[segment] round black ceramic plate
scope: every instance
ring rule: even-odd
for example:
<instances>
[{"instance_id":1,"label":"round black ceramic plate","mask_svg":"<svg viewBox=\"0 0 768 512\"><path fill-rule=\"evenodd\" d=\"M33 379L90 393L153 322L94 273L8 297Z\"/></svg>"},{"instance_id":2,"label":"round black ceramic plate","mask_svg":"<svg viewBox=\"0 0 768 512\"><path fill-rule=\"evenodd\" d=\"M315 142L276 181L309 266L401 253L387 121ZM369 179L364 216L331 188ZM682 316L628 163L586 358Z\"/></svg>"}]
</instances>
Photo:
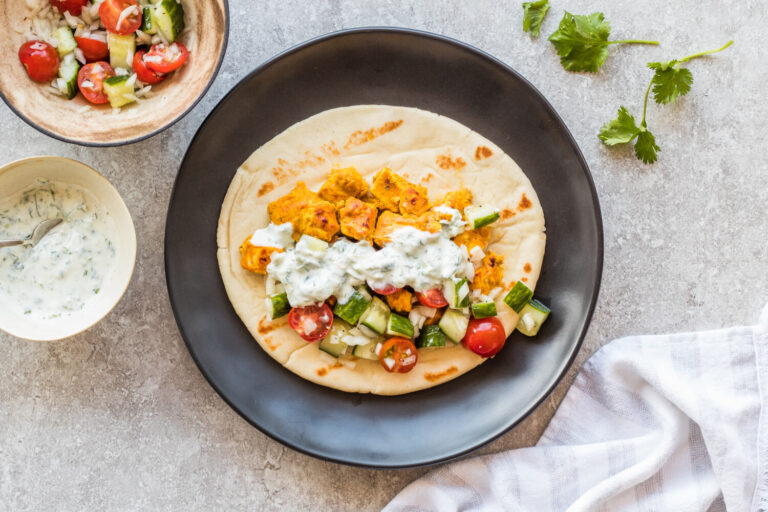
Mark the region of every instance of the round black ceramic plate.
<instances>
[{"instance_id":1,"label":"round black ceramic plate","mask_svg":"<svg viewBox=\"0 0 768 512\"><path fill-rule=\"evenodd\" d=\"M175 316L186 344L203 374L229 405L260 430L296 450L321 458L348 464L388 468L414 466L446 460L469 452L509 430L541 403L568 369L581 344L598 294L602 265L602 228L597 196L586 163L563 121L535 88L503 63L476 49L445 37L409 30L376 28L349 30L317 38L281 54L251 73L220 102L197 132L181 165L168 211L165 245L167 282ZM298 378L267 355L252 338L230 305L219 272L216 256L216 230L221 204L236 169L253 151L290 126L326 109L357 104L386 104L416 107L449 116L495 142L520 165L536 189L545 213L548 234L542 274L535 295L554 311L536 339L513 333L501 354L458 379L428 390L395 397L346 394Z\"/></svg>"}]
</instances>

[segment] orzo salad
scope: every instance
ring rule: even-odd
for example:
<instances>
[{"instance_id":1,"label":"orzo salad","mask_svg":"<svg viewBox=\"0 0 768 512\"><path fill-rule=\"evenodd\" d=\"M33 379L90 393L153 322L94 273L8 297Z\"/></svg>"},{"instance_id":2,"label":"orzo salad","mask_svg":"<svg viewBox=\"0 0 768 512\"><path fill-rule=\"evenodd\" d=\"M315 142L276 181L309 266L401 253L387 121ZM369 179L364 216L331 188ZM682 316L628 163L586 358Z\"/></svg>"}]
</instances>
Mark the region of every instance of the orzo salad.
<instances>
[{"instance_id":1,"label":"orzo salad","mask_svg":"<svg viewBox=\"0 0 768 512\"><path fill-rule=\"evenodd\" d=\"M80 92L87 101L96 105L108 103L116 110L149 96L152 86L165 80L169 74L183 66L188 56L188 49L177 39L185 33L184 11L180 0L25 0L29 11L24 18L24 24L17 29L25 35L26 41L19 49L19 57L31 80L49 84L52 93L71 99Z\"/></svg>"}]
</instances>

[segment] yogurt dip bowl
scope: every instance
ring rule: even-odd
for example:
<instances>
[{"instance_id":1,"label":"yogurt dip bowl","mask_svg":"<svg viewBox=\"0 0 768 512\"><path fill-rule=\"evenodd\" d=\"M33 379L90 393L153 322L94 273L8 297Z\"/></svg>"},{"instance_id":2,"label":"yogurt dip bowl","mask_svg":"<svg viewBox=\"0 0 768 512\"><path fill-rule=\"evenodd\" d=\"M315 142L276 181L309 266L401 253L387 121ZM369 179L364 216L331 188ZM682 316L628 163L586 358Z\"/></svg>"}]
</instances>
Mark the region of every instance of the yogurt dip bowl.
<instances>
[{"instance_id":1,"label":"yogurt dip bowl","mask_svg":"<svg viewBox=\"0 0 768 512\"><path fill-rule=\"evenodd\" d=\"M131 279L136 258L136 235L130 213L115 188L98 172L82 163L61 157L43 156L19 160L0 167L0 239L21 238L31 232L30 226L51 217L61 217L65 220L44 237L36 247L0 248L0 329L18 338L39 341L52 341L67 338L88 329L107 315L120 300Z\"/></svg>"}]
</instances>

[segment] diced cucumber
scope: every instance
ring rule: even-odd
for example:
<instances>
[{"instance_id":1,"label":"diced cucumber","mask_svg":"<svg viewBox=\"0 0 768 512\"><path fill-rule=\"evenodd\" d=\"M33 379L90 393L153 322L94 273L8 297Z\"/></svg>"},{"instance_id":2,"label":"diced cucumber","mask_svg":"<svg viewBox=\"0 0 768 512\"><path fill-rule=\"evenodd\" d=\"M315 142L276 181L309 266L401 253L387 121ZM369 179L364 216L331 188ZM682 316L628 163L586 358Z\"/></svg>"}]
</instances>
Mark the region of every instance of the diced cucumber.
<instances>
[{"instance_id":1,"label":"diced cucumber","mask_svg":"<svg viewBox=\"0 0 768 512\"><path fill-rule=\"evenodd\" d=\"M371 342L365 345L361 345L355 346L352 352L354 356L365 359L372 360L378 360L378 356L376 352L376 347L380 340L372 340Z\"/></svg>"},{"instance_id":2,"label":"diced cucumber","mask_svg":"<svg viewBox=\"0 0 768 512\"><path fill-rule=\"evenodd\" d=\"M357 324L363 314L371 303L371 297L358 290L355 291L348 301L343 304L338 302L333 309L334 314L340 318L353 325Z\"/></svg>"},{"instance_id":3,"label":"diced cucumber","mask_svg":"<svg viewBox=\"0 0 768 512\"><path fill-rule=\"evenodd\" d=\"M498 220L500 216L499 211L491 206L479 205L471 205L464 208L464 214L472 229L478 229L490 224Z\"/></svg>"},{"instance_id":4,"label":"diced cucumber","mask_svg":"<svg viewBox=\"0 0 768 512\"><path fill-rule=\"evenodd\" d=\"M110 57L110 65L114 68L132 69L133 58L136 50L136 40L134 34L124 35L119 35L108 31L107 40Z\"/></svg>"},{"instance_id":5,"label":"diced cucumber","mask_svg":"<svg viewBox=\"0 0 768 512\"><path fill-rule=\"evenodd\" d=\"M309 235L303 234L300 238L297 244L297 249L302 248L314 252L322 253L327 251L329 244L324 241Z\"/></svg>"},{"instance_id":6,"label":"diced cucumber","mask_svg":"<svg viewBox=\"0 0 768 512\"><path fill-rule=\"evenodd\" d=\"M74 98L77 94L78 90L77 81L78 73L80 69L80 64L75 58L73 52L65 56L61 61L58 71L59 78L58 83L60 91L70 99Z\"/></svg>"},{"instance_id":7,"label":"diced cucumber","mask_svg":"<svg viewBox=\"0 0 768 512\"><path fill-rule=\"evenodd\" d=\"M152 21L156 23L158 32L170 43L174 42L184 28L184 11L181 3L176 0L162 0L154 6Z\"/></svg>"},{"instance_id":8,"label":"diced cucumber","mask_svg":"<svg viewBox=\"0 0 768 512\"><path fill-rule=\"evenodd\" d=\"M110 105L114 108L119 108L136 100L131 98L134 94L134 89L135 79L131 79L132 75L122 75L105 78L103 82L103 89L109 99Z\"/></svg>"},{"instance_id":9,"label":"diced cucumber","mask_svg":"<svg viewBox=\"0 0 768 512\"><path fill-rule=\"evenodd\" d=\"M467 279L456 280L452 279L448 279L444 283L442 291L445 298L446 298L449 307L456 309L464 308L469 306L469 287Z\"/></svg>"},{"instance_id":10,"label":"diced cucumber","mask_svg":"<svg viewBox=\"0 0 768 512\"><path fill-rule=\"evenodd\" d=\"M414 334L414 328L409 319L391 311L389 318L386 331L386 334L392 336L402 336L409 339L413 338Z\"/></svg>"},{"instance_id":11,"label":"diced cucumber","mask_svg":"<svg viewBox=\"0 0 768 512\"><path fill-rule=\"evenodd\" d=\"M517 281L510 291L504 298L504 302L518 314L524 306L533 298L533 291L521 281Z\"/></svg>"},{"instance_id":12,"label":"diced cucumber","mask_svg":"<svg viewBox=\"0 0 768 512\"><path fill-rule=\"evenodd\" d=\"M379 335L383 335L386 330L390 313L390 309L382 300L377 297L373 297L368 309L364 312L360 318L360 324L365 326L372 330Z\"/></svg>"},{"instance_id":13,"label":"diced cucumber","mask_svg":"<svg viewBox=\"0 0 768 512\"><path fill-rule=\"evenodd\" d=\"M377 334L372 337L367 336L362 332L360 327L353 327L342 337L342 341L346 344L350 346L367 345L374 338L378 340L379 338Z\"/></svg>"},{"instance_id":14,"label":"diced cucumber","mask_svg":"<svg viewBox=\"0 0 768 512\"><path fill-rule=\"evenodd\" d=\"M290 311L291 307L288 301L287 294L288 293L285 292L266 298L266 304L269 318L272 320L286 315Z\"/></svg>"},{"instance_id":15,"label":"diced cucumber","mask_svg":"<svg viewBox=\"0 0 768 512\"><path fill-rule=\"evenodd\" d=\"M550 314L550 309L536 299L530 301L521 309L518 323L516 327L518 331L527 336L535 336Z\"/></svg>"},{"instance_id":16,"label":"diced cucumber","mask_svg":"<svg viewBox=\"0 0 768 512\"><path fill-rule=\"evenodd\" d=\"M471 307L472 316L477 319L497 316L497 311L495 303L492 301L487 302L472 304Z\"/></svg>"},{"instance_id":17,"label":"diced cucumber","mask_svg":"<svg viewBox=\"0 0 768 512\"><path fill-rule=\"evenodd\" d=\"M441 347L445 346L446 340L446 336L445 334L438 325L427 325L429 326L424 326L416 342L416 346L419 348L432 347Z\"/></svg>"},{"instance_id":18,"label":"diced cucumber","mask_svg":"<svg viewBox=\"0 0 768 512\"><path fill-rule=\"evenodd\" d=\"M469 321L469 317L458 310L452 309L446 309L438 325L450 340L458 344L463 338L465 336Z\"/></svg>"},{"instance_id":19,"label":"diced cucumber","mask_svg":"<svg viewBox=\"0 0 768 512\"><path fill-rule=\"evenodd\" d=\"M57 46L56 50L60 57L62 57L73 52L77 46L76 40L74 38L73 32L71 28L67 26L63 26L53 30L53 35L57 42Z\"/></svg>"},{"instance_id":20,"label":"diced cucumber","mask_svg":"<svg viewBox=\"0 0 768 512\"><path fill-rule=\"evenodd\" d=\"M346 351L347 345L343 340L346 335L351 329L350 325L342 321L334 321L333 325L329 333L321 341L318 346L319 349L334 357L338 357Z\"/></svg>"},{"instance_id":21,"label":"diced cucumber","mask_svg":"<svg viewBox=\"0 0 768 512\"><path fill-rule=\"evenodd\" d=\"M142 12L142 23L140 27L140 30L145 33L151 35L155 35L158 31L156 22L154 19L154 13L155 11L154 6L144 6Z\"/></svg>"}]
</instances>

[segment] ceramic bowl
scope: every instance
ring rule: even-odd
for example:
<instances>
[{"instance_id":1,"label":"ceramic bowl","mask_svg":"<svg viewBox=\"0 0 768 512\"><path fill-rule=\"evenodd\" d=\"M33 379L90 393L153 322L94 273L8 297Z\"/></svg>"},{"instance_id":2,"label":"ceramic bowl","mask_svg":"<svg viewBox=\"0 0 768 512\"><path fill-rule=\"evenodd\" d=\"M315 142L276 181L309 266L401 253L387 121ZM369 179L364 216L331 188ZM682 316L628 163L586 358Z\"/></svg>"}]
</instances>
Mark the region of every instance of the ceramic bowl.
<instances>
[{"instance_id":1,"label":"ceramic bowl","mask_svg":"<svg viewBox=\"0 0 768 512\"><path fill-rule=\"evenodd\" d=\"M214 79L225 52L228 30L228 11L227 0L183 0L186 26L192 28L178 39L188 47L190 54L185 65L152 89L152 95L139 103L124 107L115 115L109 105L93 105L89 110L83 107L90 105L80 93L72 100L56 95L47 84L34 82L28 76L18 57L19 47L28 39L24 33L27 23L23 18L29 15L25 0L3 0L0 4L0 69L0 94L11 109L30 125L51 136L69 142L91 146L114 146L138 141L153 135L172 125L192 109L205 93Z\"/></svg>"},{"instance_id":2,"label":"ceramic bowl","mask_svg":"<svg viewBox=\"0 0 768 512\"><path fill-rule=\"evenodd\" d=\"M0 293L0 329L19 338L38 341L51 341L63 339L84 331L98 322L111 311L121 298L128 286L134 269L137 245L134 227L129 211L115 188L99 173L85 164L61 157L44 156L29 158L10 163L0 168L0 200L10 196L33 184L37 177L79 186L90 192L107 210L115 223L114 244L116 251L116 264L111 274L106 277L100 288L98 299L89 300L83 309L58 318L42 320L19 312L10 307L2 307L3 301L9 300Z\"/></svg>"}]
</instances>

